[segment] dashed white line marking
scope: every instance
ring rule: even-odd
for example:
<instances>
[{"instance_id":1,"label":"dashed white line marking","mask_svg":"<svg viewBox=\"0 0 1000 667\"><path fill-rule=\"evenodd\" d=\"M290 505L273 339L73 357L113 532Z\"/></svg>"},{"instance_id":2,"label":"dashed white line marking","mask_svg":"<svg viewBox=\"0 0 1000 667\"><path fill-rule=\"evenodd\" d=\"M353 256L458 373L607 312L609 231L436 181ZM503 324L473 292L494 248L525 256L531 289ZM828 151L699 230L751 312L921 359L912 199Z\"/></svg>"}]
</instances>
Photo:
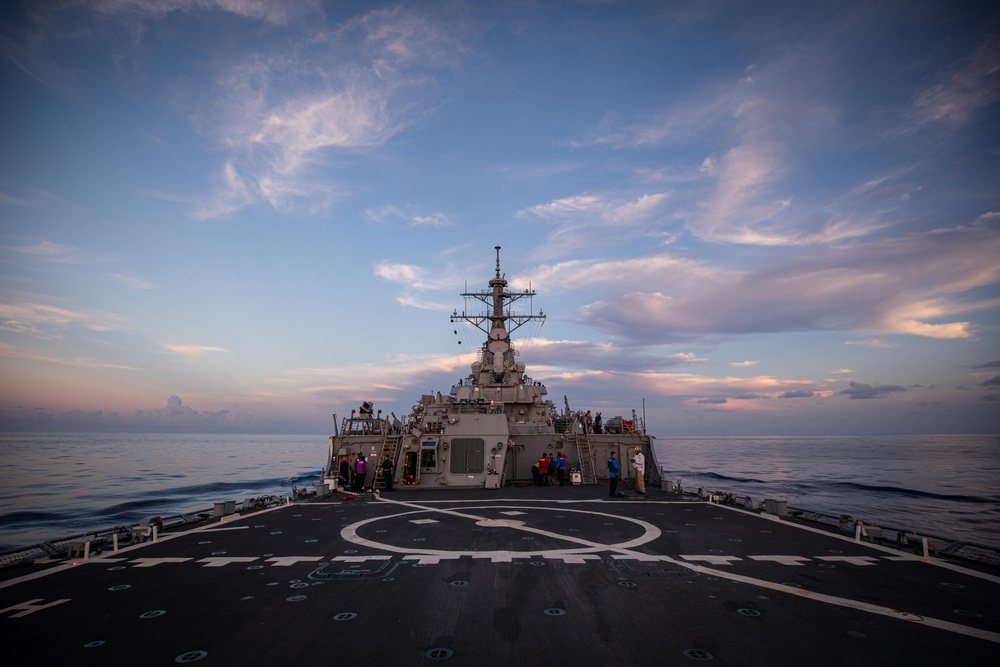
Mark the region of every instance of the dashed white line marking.
<instances>
[{"instance_id":1,"label":"dashed white line marking","mask_svg":"<svg viewBox=\"0 0 1000 667\"><path fill-rule=\"evenodd\" d=\"M748 558L758 561L767 562L773 562L789 566L802 566L811 559L805 557L789 555L753 555Z\"/></svg>"},{"instance_id":2,"label":"dashed white line marking","mask_svg":"<svg viewBox=\"0 0 1000 667\"><path fill-rule=\"evenodd\" d=\"M733 556L705 555L681 555L678 557L690 562L699 561L703 561L713 565L729 566L733 562L743 560L739 557Z\"/></svg>"},{"instance_id":3,"label":"dashed white line marking","mask_svg":"<svg viewBox=\"0 0 1000 667\"><path fill-rule=\"evenodd\" d=\"M816 558L819 560L835 562L842 562L859 566L869 566L877 564L878 559L868 556L820 556Z\"/></svg>"},{"instance_id":4,"label":"dashed white line marking","mask_svg":"<svg viewBox=\"0 0 1000 667\"><path fill-rule=\"evenodd\" d=\"M148 568L164 564L184 563L193 559L191 558L140 558L130 560L127 562L135 567L144 568Z\"/></svg>"},{"instance_id":5,"label":"dashed white line marking","mask_svg":"<svg viewBox=\"0 0 1000 667\"><path fill-rule=\"evenodd\" d=\"M323 556L288 556L286 557L274 557L265 560L275 566L282 567L292 566L300 562L314 562L322 560Z\"/></svg>"},{"instance_id":6,"label":"dashed white line marking","mask_svg":"<svg viewBox=\"0 0 1000 667\"><path fill-rule=\"evenodd\" d=\"M226 565L236 563L250 563L259 559L256 557L210 557L201 559L196 562L205 564L205 567L223 567Z\"/></svg>"}]
</instances>

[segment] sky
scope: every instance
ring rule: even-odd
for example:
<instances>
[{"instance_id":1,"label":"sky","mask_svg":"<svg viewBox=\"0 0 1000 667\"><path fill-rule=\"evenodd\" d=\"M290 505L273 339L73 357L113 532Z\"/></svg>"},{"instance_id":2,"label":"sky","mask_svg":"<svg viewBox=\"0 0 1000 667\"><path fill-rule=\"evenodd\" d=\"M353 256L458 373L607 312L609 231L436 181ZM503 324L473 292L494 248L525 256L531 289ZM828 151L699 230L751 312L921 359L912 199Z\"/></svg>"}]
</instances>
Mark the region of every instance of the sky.
<instances>
[{"instance_id":1,"label":"sky","mask_svg":"<svg viewBox=\"0 0 1000 667\"><path fill-rule=\"evenodd\" d=\"M445 1L404 3L237 0L21 0L0 9L0 137L0 430L326 433L363 400L400 417L424 394L447 390L464 376L484 336L450 321L453 311L476 310L459 295L488 287L500 251L501 269L512 288L538 292L523 303L547 317L514 333L514 344L533 379L545 382L556 405L629 417L635 409L654 436L1000 433L1000 17L983 2L783 2Z\"/></svg>"}]
</instances>

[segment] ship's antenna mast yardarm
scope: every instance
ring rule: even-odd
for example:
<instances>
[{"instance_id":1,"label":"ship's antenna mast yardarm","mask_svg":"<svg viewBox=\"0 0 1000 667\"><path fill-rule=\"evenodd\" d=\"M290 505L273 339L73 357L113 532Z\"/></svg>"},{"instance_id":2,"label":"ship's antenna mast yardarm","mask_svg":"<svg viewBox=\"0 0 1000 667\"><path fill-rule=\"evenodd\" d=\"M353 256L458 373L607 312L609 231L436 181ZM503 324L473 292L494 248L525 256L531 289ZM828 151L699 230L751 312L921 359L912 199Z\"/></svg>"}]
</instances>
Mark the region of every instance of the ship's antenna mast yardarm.
<instances>
[{"instance_id":1,"label":"ship's antenna mast yardarm","mask_svg":"<svg viewBox=\"0 0 1000 667\"><path fill-rule=\"evenodd\" d=\"M482 348L484 366L491 369L498 381L505 373L514 369L516 352L511 345L510 334L531 321L545 319L545 315L540 308L536 315L533 311L532 299L536 292L529 288L522 291L510 291L506 288L508 284L500 268L500 246L495 246L496 254L495 277L489 281L490 291L474 292L465 291L461 295L467 303L469 298L477 299L487 307L485 311L477 314L467 313L467 306L460 315L455 309L450 319L453 323L457 320L469 323L488 336ZM529 300L528 314L515 312L511 305L525 297Z\"/></svg>"},{"instance_id":2,"label":"ship's antenna mast yardarm","mask_svg":"<svg viewBox=\"0 0 1000 667\"><path fill-rule=\"evenodd\" d=\"M451 317L452 321L464 321L476 327L493 340L503 340L509 344L509 335L529 322L535 320L544 320L546 316L540 309L537 314L533 313L533 305L529 305L529 314L514 313L510 305L526 297L530 301L537 293L531 288L516 292L506 290L508 284L500 268L500 246L495 246L496 256L495 277L489 281L490 291L472 292L465 291L460 295L465 298L474 298L487 306L487 311L477 314L470 314L465 310L460 314L455 310ZM497 338L499 331L503 331L503 335Z\"/></svg>"}]
</instances>

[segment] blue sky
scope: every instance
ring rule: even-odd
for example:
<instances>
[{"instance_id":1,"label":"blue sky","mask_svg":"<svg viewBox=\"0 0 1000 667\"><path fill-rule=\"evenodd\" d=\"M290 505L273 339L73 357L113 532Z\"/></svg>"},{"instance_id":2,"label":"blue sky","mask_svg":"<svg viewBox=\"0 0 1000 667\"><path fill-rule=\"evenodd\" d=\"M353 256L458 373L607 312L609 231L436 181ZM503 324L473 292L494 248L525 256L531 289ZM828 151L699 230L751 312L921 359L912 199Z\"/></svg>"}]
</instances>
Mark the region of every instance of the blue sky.
<instances>
[{"instance_id":1,"label":"blue sky","mask_svg":"<svg viewBox=\"0 0 1000 667\"><path fill-rule=\"evenodd\" d=\"M331 2L66 0L6 4L0 24L3 153L0 162L0 429L230 430L323 433L364 399L400 416L425 392L444 391L465 374L480 337L449 322L464 290L486 288L500 244L502 269L513 287L535 289L546 324L516 332L515 348L558 405L625 415L644 407L649 431L658 435L998 432L1000 423L1000 168L1000 21L983 3L905 2Z\"/></svg>"}]
</instances>

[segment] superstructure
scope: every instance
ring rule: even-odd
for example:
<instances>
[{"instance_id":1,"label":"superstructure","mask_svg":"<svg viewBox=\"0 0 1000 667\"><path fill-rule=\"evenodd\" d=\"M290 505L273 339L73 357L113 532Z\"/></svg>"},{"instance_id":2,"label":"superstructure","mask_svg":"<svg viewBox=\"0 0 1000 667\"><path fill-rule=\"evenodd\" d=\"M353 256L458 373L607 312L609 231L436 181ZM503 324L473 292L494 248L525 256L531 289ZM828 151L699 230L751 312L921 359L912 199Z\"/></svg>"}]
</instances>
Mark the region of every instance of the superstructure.
<instances>
[{"instance_id":1,"label":"superstructure","mask_svg":"<svg viewBox=\"0 0 1000 667\"><path fill-rule=\"evenodd\" d=\"M646 433L644 419L633 409L631 415L597 419L584 410L572 410L566 396L561 410L549 399L546 384L529 376L510 335L526 324L545 320L545 313L533 310L533 289L511 290L500 266L500 246L496 246L496 268L487 290L461 293L465 301L484 306L475 312L453 310L451 322L474 327L485 335L469 374L455 383L447 394L424 394L403 419L385 415L368 401L341 422L331 438L323 477L332 490L346 481L340 473L344 461L353 476L353 460L364 455L368 470L363 486L381 490L387 481L374 472L386 458L392 462L393 488L405 490L447 487L495 488L533 482L532 467L542 456L565 457L568 479L579 484L596 484L607 480L605 461L613 450L624 466L624 475L634 475L631 462L638 447L645 459L645 477L650 484L660 483L651 437ZM518 306L529 304L526 313Z\"/></svg>"}]
</instances>

